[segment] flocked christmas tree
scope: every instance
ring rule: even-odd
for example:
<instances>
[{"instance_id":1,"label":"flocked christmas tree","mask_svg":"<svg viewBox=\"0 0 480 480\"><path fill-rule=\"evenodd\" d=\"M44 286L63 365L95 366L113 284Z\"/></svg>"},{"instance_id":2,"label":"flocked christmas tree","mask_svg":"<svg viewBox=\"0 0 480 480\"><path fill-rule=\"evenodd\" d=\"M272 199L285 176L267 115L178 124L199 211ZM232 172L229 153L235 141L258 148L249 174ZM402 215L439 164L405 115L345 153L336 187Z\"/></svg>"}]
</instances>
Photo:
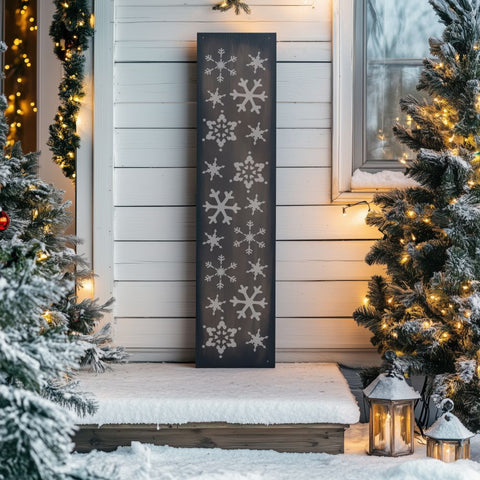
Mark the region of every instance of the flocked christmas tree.
<instances>
[{"instance_id":1,"label":"flocked christmas tree","mask_svg":"<svg viewBox=\"0 0 480 480\"><path fill-rule=\"evenodd\" d=\"M76 472L69 464L70 438L74 428L74 416L60 404L69 406L81 414L94 411L96 405L89 398L76 392L75 386L70 380L72 369L76 368L89 345L82 341L72 341L68 334L68 319L56 306L69 304L74 283L73 269L76 263L75 250L66 246L67 239L63 233L69 221L68 205L62 202L62 193L37 178L38 159L36 154L23 155L18 143L7 156L5 149L9 126L3 113L7 106L6 98L0 94L0 261L0 479L59 480L107 478L85 469ZM0 53L7 47L0 41Z\"/></svg>"},{"instance_id":2,"label":"flocked christmas tree","mask_svg":"<svg viewBox=\"0 0 480 480\"><path fill-rule=\"evenodd\" d=\"M406 175L417 181L420 186L376 194L374 201L378 208L367 215L367 223L378 228L383 235L373 246L366 259L369 264L386 265L387 277L376 276L371 279L366 304L354 312L355 321L373 331L372 342L382 354L392 349L400 356L398 360L412 373L422 373L428 378L422 394L427 401L433 394L454 399L456 412L471 429L480 430L480 106L480 6L478 0L429 0L445 29L441 39L430 39L431 58L425 60L417 89L430 95L430 101L420 101L411 96L401 100L401 109L414 120L411 129L399 124L393 127L397 138L415 152L415 157L407 166Z\"/></svg>"}]
</instances>

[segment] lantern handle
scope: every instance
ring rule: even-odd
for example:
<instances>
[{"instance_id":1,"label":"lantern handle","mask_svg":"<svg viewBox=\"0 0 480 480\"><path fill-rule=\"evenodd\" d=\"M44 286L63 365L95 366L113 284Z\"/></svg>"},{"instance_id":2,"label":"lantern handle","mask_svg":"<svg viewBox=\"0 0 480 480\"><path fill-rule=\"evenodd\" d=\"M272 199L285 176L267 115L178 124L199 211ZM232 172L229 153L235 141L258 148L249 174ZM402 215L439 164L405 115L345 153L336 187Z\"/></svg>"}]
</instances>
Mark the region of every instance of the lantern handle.
<instances>
[{"instance_id":1,"label":"lantern handle","mask_svg":"<svg viewBox=\"0 0 480 480\"><path fill-rule=\"evenodd\" d=\"M440 404L440 408L444 414L445 413L452 411L454 407L454 403L451 399L447 398L444 398Z\"/></svg>"},{"instance_id":2,"label":"lantern handle","mask_svg":"<svg viewBox=\"0 0 480 480\"><path fill-rule=\"evenodd\" d=\"M388 350L384 356L387 365L386 372L387 376L390 377L404 378L404 373L403 369L397 360L398 357L394 351Z\"/></svg>"}]
</instances>

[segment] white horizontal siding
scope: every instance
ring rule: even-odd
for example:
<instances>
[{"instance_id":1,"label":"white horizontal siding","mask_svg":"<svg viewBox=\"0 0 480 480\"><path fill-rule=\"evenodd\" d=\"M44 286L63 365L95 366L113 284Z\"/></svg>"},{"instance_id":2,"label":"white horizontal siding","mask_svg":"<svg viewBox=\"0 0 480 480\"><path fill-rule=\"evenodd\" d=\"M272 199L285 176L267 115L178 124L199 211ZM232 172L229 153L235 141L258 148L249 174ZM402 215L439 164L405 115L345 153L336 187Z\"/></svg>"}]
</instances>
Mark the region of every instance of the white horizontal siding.
<instances>
[{"instance_id":1,"label":"white horizontal siding","mask_svg":"<svg viewBox=\"0 0 480 480\"><path fill-rule=\"evenodd\" d=\"M156 129L153 135L151 129L116 129L115 134L115 144L116 150L115 167L194 167L196 163L196 131L192 129L171 129ZM331 163L331 129L283 129L281 135L277 135L277 167L329 167Z\"/></svg>"},{"instance_id":2,"label":"white horizontal siding","mask_svg":"<svg viewBox=\"0 0 480 480\"><path fill-rule=\"evenodd\" d=\"M383 271L378 267L370 267L365 263L364 258L372 243L371 241L278 241L276 247L277 262L276 267L276 277L278 281L305 281L328 280L366 280L372 275ZM126 241L117 243L115 250L115 267L118 281L195 281L195 242L191 241L179 242L159 241L145 242Z\"/></svg>"},{"instance_id":3,"label":"white horizontal siding","mask_svg":"<svg viewBox=\"0 0 480 480\"><path fill-rule=\"evenodd\" d=\"M363 259L378 232L364 224L365 209L352 209L345 218L339 205L331 205L331 0L312 1L300 0L250 0L252 15L213 12L211 0L115 0L114 163L114 235L116 340L133 351L138 359L183 361L193 359L195 320L195 216L196 136L196 32L277 32L278 61L277 68L277 267L277 345L280 360L317 360L351 361L371 351L368 332L356 326L351 317L352 312L364 299L368 277L382 270L365 265Z\"/></svg>"},{"instance_id":4,"label":"white horizontal siding","mask_svg":"<svg viewBox=\"0 0 480 480\"><path fill-rule=\"evenodd\" d=\"M277 298L276 305L276 317L330 317L334 316L345 317L350 316L354 309L361 305L364 297L366 281L302 281L298 282L277 282L276 291ZM116 317L195 317L195 282L170 282L119 282L117 289L117 298L114 309Z\"/></svg>"},{"instance_id":5,"label":"white horizontal siding","mask_svg":"<svg viewBox=\"0 0 480 480\"><path fill-rule=\"evenodd\" d=\"M115 173L116 190L114 201L116 206L182 206L195 205L196 185L196 168L116 168ZM330 168L307 168L285 168L277 170L277 205L318 205L328 203L331 197L330 191L331 177Z\"/></svg>"},{"instance_id":6,"label":"white horizontal siding","mask_svg":"<svg viewBox=\"0 0 480 480\"><path fill-rule=\"evenodd\" d=\"M370 333L364 329L357 326L352 318L277 318L276 327L278 340L276 345L280 349L319 349L323 348L344 349L364 348L368 341ZM116 328L118 341L132 348L146 348L167 349L174 345L181 349L193 349L195 342L195 318L126 318L118 317ZM132 323L135 328L131 328Z\"/></svg>"}]
</instances>

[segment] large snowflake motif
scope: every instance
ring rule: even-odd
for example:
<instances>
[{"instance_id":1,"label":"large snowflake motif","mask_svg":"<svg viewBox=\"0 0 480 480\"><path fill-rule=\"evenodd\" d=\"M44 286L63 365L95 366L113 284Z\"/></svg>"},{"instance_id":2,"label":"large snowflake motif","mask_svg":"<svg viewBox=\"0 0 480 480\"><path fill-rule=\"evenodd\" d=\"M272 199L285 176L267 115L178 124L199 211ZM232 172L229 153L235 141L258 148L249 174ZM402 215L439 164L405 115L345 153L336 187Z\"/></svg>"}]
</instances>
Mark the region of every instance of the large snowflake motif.
<instances>
[{"instance_id":1,"label":"large snowflake motif","mask_svg":"<svg viewBox=\"0 0 480 480\"><path fill-rule=\"evenodd\" d=\"M257 195L256 193L255 198L251 199L247 197L248 205L244 208L249 210L250 208L251 212L252 217L257 211L261 213L263 213L262 205L266 203L265 201L260 201L258 198L258 193Z\"/></svg>"},{"instance_id":2,"label":"large snowflake motif","mask_svg":"<svg viewBox=\"0 0 480 480\"><path fill-rule=\"evenodd\" d=\"M260 228L257 233L253 233L252 230L254 224L252 221L248 221L246 225L248 228L248 232L243 232L240 227L235 227L234 231L237 235L241 235L243 238L234 242L234 247L241 247L245 242L246 246L245 252L250 256L253 252L252 245L256 245L260 248L265 248L265 243L257 239L257 237L266 233L266 231L264 228Z\"/></svg>"},{"instance_id":3,"label":"large snowflake motif","mask_svg":"<svg viewBox=\"0 0 480 480\"><path fill-rule=\"evenodd\" d=\"M250 56L251 62L245 66L252 66L254 69L254 74L256 74L258 68L263 69L261 70L266 70L263 64L264 62L268 61L268 58L262 59L260 55L260 51L258 51L256 58L249 54L248 53L249 58Z\"/></svg>"},{"instance_id":4,"label":"large snowflake motif","mask_svg":"<svg viewBox=\"0 0 480 480\"><path fill-rule=\"evenodd\" d=\"M236 263L232 262L228 266L224 265L225 258L222 254L218 258L219 263L216 267L213 263L209 261L204 264L207 269L213 270L213 274L205 276L205 281L210 282L212 279L217 278L217 282L216 286L219 290L224 288L224 279L228 279L232 283L236 282L236 278L234 275L230 275L229 272L234 270L238 267Z\"/></svg>"},{"instance_id":5,"label":"large snowflake motif","mask_svg":"<svg viewBox=\"0 0 480 480\"><path fill-rule=\"evenodd\" d=\"M215 247L219 247L217 248L222 249L221 243L219 242L225 238L222 236L217 236L217 230L215 229L212 235L209 234L205 232L205 236L208 238L201 244L205 245L209 245L210 247L210 252L212 252L214 248Z\"/></svg>"},{"instance_id":6,"label":"large snowflake motif","mask_svg":"<svg viewBox=\"0 0 480 480\"><path fill-rule=\"evenodd\" d=\"M251 155L251 152L248 152L248 156L246 158L243 162L234 162L234 166L236 170L236 173L232 181L242 182L246 188L248 194L254 183L267 183L264 178L262 172L267 164L269 162L261 163L256 163Z\"/></svg>"},{"instance_id":7,"label":"large snowflake motif","mask_svg":"<svg viewBox=\"0 0 480 480\"><path fill-rule=\"evenodd\" d=\"M211 102L213 108L214 110L217 104L224 106L224 104L222 100L222 98L226 96L226 94L220 94L218 88L216 88L215 92L211 92L210 90L207 90L208 94L210 95L208 99L206 99L206 102Z\"/></svg>"},{"instance_id":8,"label":"large snowflake motif","mask_svg":"<svg viewBox=\"0 0 480 480\"><path fill-rule=\"evenodd\" d=\"M213 199L216 203L212 205L209 201L205 202L204 207L205 211L208 212L211 210L214 210L213 214L209 216L209 224L213 223L217 223L217 218L220 213L222 216L222 223L229 225L232 219L228 212L235 214L241 209L236 202L230 206L229 201L234 200L233 191L224 191L224 199L220 201L220 191L216 191L212 189L210 191L209 197Z\"/></svg>"},{"instance_id":9,"label":"large snowflake motif","mask_svg":"<svg viewBox=\"0 0 480 480\"><path fill-rule=\"evenodd\" d=\"M266 277L265 273L262 271L268 267L268 265L261 265L259 259L255 264L252 262L248 261L251 267L251 269L246 271L246 273L252 273L255 281L257 280L257 276L259 275L263 277Z\"/></svg>"},{"instance_id":10,"label":"large snowflake motif","mask_svg":"<svg viewBox=\"0 0 480 480\"><path fill-rule=\"evenodd\" d=\"M210 68L205 68L205 75L211 75L214 71L218 71L217 81L221 83L224 79L223 73L227 72L232 76L236 76L236 70L232 68L232 64L236 63L237 57L231 55L228 60L224 59L225 50L221 47L217 52L219 56L216 61L211 54L205 56L206 61L215 64Z\"/></svg>"},{"instance_id":11,"label":"large snowflake motif","mask_svg":"<svg viewBox=\"0 0 480 480\"><path fill-rule=\"evenodd\" d=\"M209 174L210 176L210 180L212 181L215 176L220 176L218 177L223 178L222 174L220 173L223 168L225 168L225 166L217 164L217 158L214 158L214 160L211 164L207 162L205 162L205 163L207 167L206 169L202 171L202 174Z\"/></svg>"},{"instance_id":12,"label":"large snowflake motif","mask_svg":"<svg viewBox=\"0 0 480 480\"><path fill-rule=\"evenodd\" d=\"M253 140L254 147L257 143L257 141L262 140L263 142L267 141L263 135L268 132L268 129L262 130L260 127L260 122L258 122L255 128L249 125L248 126L248 127L251 131L251 133L247 135L246 134L246 138L252 138Z\"/></svg>"},{"instance_id":13,"label":"large snowflake motif","mask_svg":"<svg viewBox=\"0 0 480 480\"><path fill-rule=\"evenodd\" d=\"M261 300L257 299L257 295L262 295L262 288L253 286L253 292L250 296L248 293L248 287L241 285L238 291L243 297L242 299L238 299L235 295L230 301L235 308L238 305L243 305L242 309L236 311L238 319L246 318L247 311L250 311L250 318L259 321L260 319L260 312L255 309L258 307L265 308L267 304L266 299L262 298Z\"/></svg>"},{"instance_id":14,"label":"large snowflake motif","mask_svg":"<svg viewBox=\"0 0 480 480\"><path fill-rule=\"evenodd\" d=\"M226 303L225 301L220 301L218 293L215 298L215 299L208 297L207 298L210 303L204 308L208 309L212 309L213 316L214 315L215 315L217 311L224 312L222 306L222 305Z\"/></svg>"},{"instance_id":15,"label":"large snowflake motif","mask_svg":"<svg viewBox=\"0 0 480 480\"><path fill-rule=\"evenodd\" d=\"M216 142L218 146L220 151L222 151L223 147L227 141L236 141L235 129L237 125L241 123L240 121L228 121L222 109L220 114L216 120L206 120L204 117L203 121L207 123L206 124L209 130L206 136L202 141L208 140L212 140Z\"/></svg>"},{"instance_id":16,"label":"large snowflake motif","mask_svg":"<svg viewBox=\"0 0 480 480\"><path fill-rule=\"evenodd\" d=\"M233 348L237 347L237 343L235 341L235 335L242 328L227 328L227 327L223 319L214 327L209 327L203 326L206 331L209 338L202 348L209 347L215 347L219 355L219 358L222 358L223 354L227 348Z\"/></svg>"},{"instance_id":17,"label":"large snowflake motif","mask_svg":"<svg viewBox=\"0 0 480 480\"><path fill-rule=\"evenodd\" d=\"M266 98L268 98L265 91L261 93L256 93L257 88L262 87L262 80L253 80L253 86L250 90L248 87L248 81L242 78L238 84L244 91L240 93L235 89L230 94L235 101L238 98L243 98L242 103L236 104L238 112L246 112L246 105L250 103L250 112L254 112L260 114L261 106L254 103L259 100L265 102Z\"/></svg>"},{"instance_id":18,"label":"large snowflake motif","mask_svg":"<svg viewBox=\"0 0 480 480\"><path fill-rule=\"evenodd\" d=\"M256 334L252 334L251 332L248 332L251 338L250 340L245 343L248 344L252 344L253 348L253 351L256 352L257 348L261 347L265 349L266 349L266 345L262 342L270 337L266 336L261 337L260 333L260 329L258 329Z\"/></svg>"}]
</instances>

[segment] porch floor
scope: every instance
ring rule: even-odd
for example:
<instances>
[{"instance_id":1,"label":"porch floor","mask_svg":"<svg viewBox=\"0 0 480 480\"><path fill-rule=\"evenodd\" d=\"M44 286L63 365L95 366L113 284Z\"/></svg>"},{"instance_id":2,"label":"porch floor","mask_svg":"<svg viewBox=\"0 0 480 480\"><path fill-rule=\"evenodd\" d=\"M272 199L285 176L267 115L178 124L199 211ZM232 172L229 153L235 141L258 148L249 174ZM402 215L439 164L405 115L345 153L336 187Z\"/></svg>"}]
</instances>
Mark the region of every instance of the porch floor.
<instances>
[{"instance_id":1,"label":"porch floor","mask_svg":"<svg viewBox=\"0 0 480 480\"><path fill-rule=\"evenodd\" d=\"M291 363L279 364L273 369L196 369L192 364L154 363L133 363L122 365L114 365L111 370L103 374L82 372L79 376L81 390L94 393L100 406L95 415L77 419L79 424L176 424L214 422L269 425L276 424L350 424L359 422L359 409L346 381L336 364L306 363Z\"/></svg>"}]
</instances>

